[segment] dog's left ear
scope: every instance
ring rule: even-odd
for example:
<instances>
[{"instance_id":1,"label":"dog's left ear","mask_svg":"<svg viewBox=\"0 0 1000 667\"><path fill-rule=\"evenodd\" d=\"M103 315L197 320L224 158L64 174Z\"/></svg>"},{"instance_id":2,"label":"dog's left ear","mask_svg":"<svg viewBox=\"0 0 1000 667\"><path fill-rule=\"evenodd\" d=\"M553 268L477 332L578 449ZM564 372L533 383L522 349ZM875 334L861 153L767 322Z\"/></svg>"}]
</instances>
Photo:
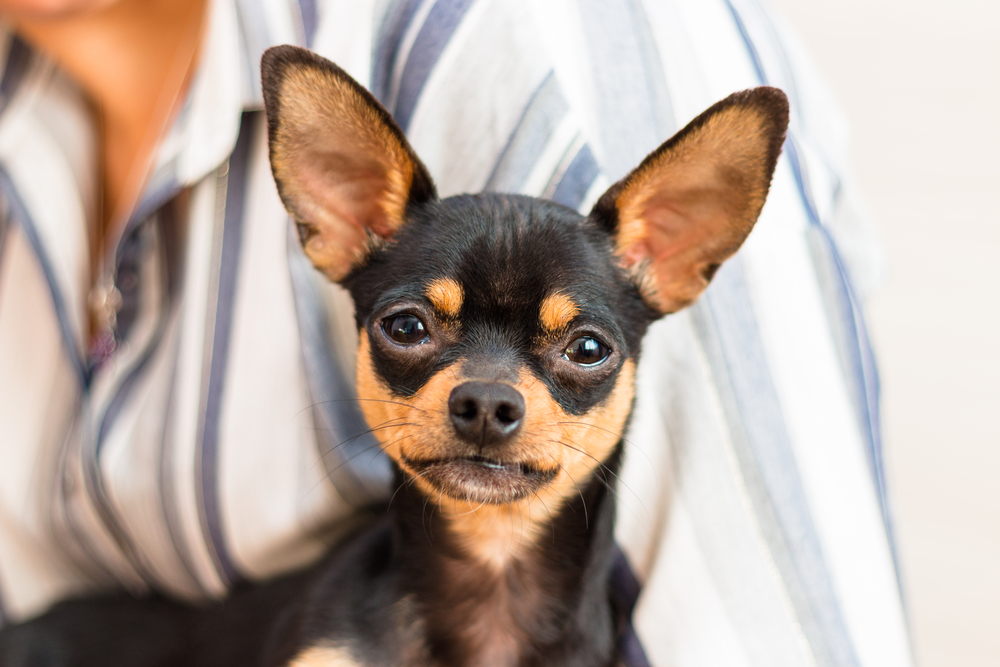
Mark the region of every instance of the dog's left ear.
<instances>
[{"instance_id":1,"label":"dog's left ear","mask_svg":"<svg viewBox=\"0 0 1000 667\"><path fill-rule=\"evenodd\" d=\"M589 217L613 236L615 250L622 264L635 280L646 303L660 314L672 313L692 303L704 290L720 265L738 250L757 220L765 200L788 125L788 101L783 92L775 88L761 87L734 94L709 108L650 155L626 177L611 187L598 201Z\"/></svg>"},{"instance_id":2,"label":"dog's left ear","mask_svg":"<svg viewBox=\"0 0 1000 667\"><path fill-rule=\"evenodd\" d=\"M361 264L373 246L390 237L405 223L407 207L436 198L433 181L392 118L373 96L337 65L305 49L287 45L268 49L261 58L262 80L268 123L271 166L281 199L297 224L304 251L314 265L334 281L340 281Z\"/></svg>"}]
</instances>

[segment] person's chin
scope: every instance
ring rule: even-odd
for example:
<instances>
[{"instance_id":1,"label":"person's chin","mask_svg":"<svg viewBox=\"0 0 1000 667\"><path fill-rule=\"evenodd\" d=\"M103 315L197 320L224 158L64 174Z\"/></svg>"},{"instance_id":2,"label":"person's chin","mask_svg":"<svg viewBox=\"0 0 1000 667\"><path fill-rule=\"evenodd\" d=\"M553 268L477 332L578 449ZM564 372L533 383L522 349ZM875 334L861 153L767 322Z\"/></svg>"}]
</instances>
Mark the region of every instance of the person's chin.
<instances>
[{"instance_id":1,"label":"person's chin","mask_svg":"<svg viewBox=\"0 0 1000 667\"><path fill-rule=\"evenodd\" d=\"M95 12L105 9L122 1L123 0L0 0L0 14L17 19L50 20L63 19Z\"/></svg>"}]
</instances>

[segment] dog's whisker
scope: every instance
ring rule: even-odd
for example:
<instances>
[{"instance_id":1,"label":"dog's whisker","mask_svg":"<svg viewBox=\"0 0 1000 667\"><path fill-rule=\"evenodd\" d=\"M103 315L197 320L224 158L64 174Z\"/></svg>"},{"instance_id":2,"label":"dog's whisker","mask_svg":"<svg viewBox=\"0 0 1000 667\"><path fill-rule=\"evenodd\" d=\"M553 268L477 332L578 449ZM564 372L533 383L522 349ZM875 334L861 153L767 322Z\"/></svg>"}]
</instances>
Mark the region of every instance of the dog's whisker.
<instances>
[{"instance_id":1,"label":"dog's whisker","mask_svg":"<svg viewBox=\"0 0 1000 667\"><path fill-rule=\"evenodd\" d=\"M397 488L391 497L386 510L388 512L395 497L401 489L407 486L413 486L417 479L427 474L427 472L425 471L419 473L405 476L402 483Z\"/></svg>"},{"instance_id":2,"label":"dog's whisker","mask_svg":"<svg viewBox=\"0 0 1000 667\"><path fill-rule=\"evenodd\" d=\"M348 438L327 449L320 457L320 461L325 460L326 457L354 441L369 434L392 428L398 428L408 426L418 426L417 424L408 422L390 423L402 418L394 418Z\"/></svg>"},{"instance_id":3,"label":"dog's whisker","mask_svg":"<svg viewBox=\"0 0 1000 667\"><path fill-rule=\"evenodd\" d=\"M622 480L620 476L602 462L581 447L572 445L558 440L555 442L578 452L594 460L599 465L594 471L600 471L601 476L597 478L615 497L621 500L621 495L615 485L610 484L605 474L609 473L617 480L617 484L629 491L636 499L646 515L647 520L651 523L653 518L639 496L629 485ZM623 506L628 504L622 502Z\"/></svg>"},{"instance_id":4,"label":"dog's whisker","mask_svg":"<svg viewBox=\"0 0 1000 667\"><path fill-rule=\"evenodd\" d=\"M452 516L465 516L469 514L476 514L477 510L481 508L485 505L485 501L481 501L478 506L475 507L468 511L455 514Z\"/></svg>"},{"instance_id":5,"label":"dog's whisker","mask_svg":"<svg viewBox=\"0 0 1000 667\"><path fill-rule=\"evenodd\" d=\"M559 466L569 477L576 488L580 498L585 518L585 526L589 531L589 520L586 501L579 486L568 469L563 466Z\"/></svg>"},{"instance_id":6,"label":"dog's whisker","mask_svg":"<svg viewBox=\"0 0 1000 667\"><path fill-rule=\"evenodd\" d=\"M301 409L293 415L292 419L295 420L305 412L314 408L325 405L337 403L364 402L374 402L390 404L422 412L427 412L416 406L399 401L395 401L386 399L371 398L353 397L351 398L328 399L313 403Z\"/></svg>"},{"instance_id":7,"label":"dog's whisker","mask_svg":"<svg viewBox=\"0 0 1000 667\"><path fill-rule=\"evenodd\" d=\"M305 495L312 493L320 485L325 481L329 481L333 484L332 475L337 471L357 458L368 452L377 451L381 451L382 447L382 443L375 443L355 453L348 459L342 462L331 470L327 470L320 481L313 485ZM394 444L412 436L406 435L386 444ZM370 466L377 456L377 453L367 465ZM321 457L320 462L325 458L325 454Z\"/></svg>"},{"instance_id":8,"label":"dog's whisker","mask_svg":"<svg viewBox=\"0 0 1000 667\"><path fill-rule=\"evenodd\" d=\"M657 469L652 460L644 450L636 442L624 437L623 433L610 430L595 424L577 421L566 421L562 422L557 422L561 425L580 426L587 427L603 431L620 440L630 447L630 451L634 449L642 455L656 472Z\"/></svg>"},{"instance_id":9,"label":"dog's whisker","mask_svg":"<svg viewBox=\"0 0 1000 667\"><path fill-rule=\"evenodd\" d=\"M546 512L548 517L547 525L548 524L552 536L553 544L555 544L556 538L554 522L551 512L544 501L540 496L537 491L532 491L533 495Z\"/></svg>"}]
</instances>

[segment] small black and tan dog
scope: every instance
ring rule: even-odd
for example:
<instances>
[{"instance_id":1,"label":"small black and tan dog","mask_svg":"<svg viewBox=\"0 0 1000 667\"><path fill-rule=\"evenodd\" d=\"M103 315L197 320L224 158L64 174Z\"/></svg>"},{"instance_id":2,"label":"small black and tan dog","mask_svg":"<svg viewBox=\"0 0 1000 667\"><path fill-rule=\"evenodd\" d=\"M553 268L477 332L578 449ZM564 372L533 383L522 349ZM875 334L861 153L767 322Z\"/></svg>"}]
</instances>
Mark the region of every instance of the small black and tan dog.
<instances>
[{"instance_id":1,"label":"small black and tan dog","mask_svg":"<svg viewBox=\"0 0 1000 667\"><path fill-rule=\"evenodd\" d=\"M268 50L262 62L273 172L282 199L297 225L305 252L316 268L351 291L360 335L356 384L366 418L396 466L399 488L388 511L339 544L321 563L293 576L236 591L224 604L193 610L163 601L104 600L65 603L38 620L0 634L0 655L11 665L355 666L608 666L616 664L618 635L625 620L609 592L615 506L612 486L633 401L635 368L648 324L695 301L720 265L742 245L761 211L786 131L789 107L781 91L764 87L734 94L704 112L604 194L586 218L556 203L520 196L487 193L438 199L431 178L393 120L371 95L335 65L303 49L286 46Z\"/></svg>"}]
</instances>

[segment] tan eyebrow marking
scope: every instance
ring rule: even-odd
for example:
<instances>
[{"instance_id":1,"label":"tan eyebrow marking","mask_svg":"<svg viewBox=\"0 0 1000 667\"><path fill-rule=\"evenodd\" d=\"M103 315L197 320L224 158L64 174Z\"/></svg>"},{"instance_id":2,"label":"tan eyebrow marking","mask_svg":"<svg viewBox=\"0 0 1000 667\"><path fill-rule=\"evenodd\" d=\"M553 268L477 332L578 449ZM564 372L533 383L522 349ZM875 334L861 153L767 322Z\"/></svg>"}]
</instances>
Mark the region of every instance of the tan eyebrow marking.
<instances>
[{"instance_id":1,"label":"tan eyebrow marking","mask_svg":"<svg viewBox=\"0 0 1000 667\"><path fill-rule=\"evenodd\" d=\"M559 331L569 324L579 312L579 308L572 298L561 292L556 292L547 296L543 301L540 308L539 320L544 330L548 332Z\"/></svg>"},{"instance_id":2,"label":"tan eyebrow marking","mask_svg":"<svg viewBox=\"0 0 1000 667\"><path fill-rule=\"evenodd\" d=\"M425 289L425 294L435 308L448 316L457 317L461 309L464 298L464 291L458 282L450 278L439 278L430 282Z\"/></svg>"}]
</instances>

